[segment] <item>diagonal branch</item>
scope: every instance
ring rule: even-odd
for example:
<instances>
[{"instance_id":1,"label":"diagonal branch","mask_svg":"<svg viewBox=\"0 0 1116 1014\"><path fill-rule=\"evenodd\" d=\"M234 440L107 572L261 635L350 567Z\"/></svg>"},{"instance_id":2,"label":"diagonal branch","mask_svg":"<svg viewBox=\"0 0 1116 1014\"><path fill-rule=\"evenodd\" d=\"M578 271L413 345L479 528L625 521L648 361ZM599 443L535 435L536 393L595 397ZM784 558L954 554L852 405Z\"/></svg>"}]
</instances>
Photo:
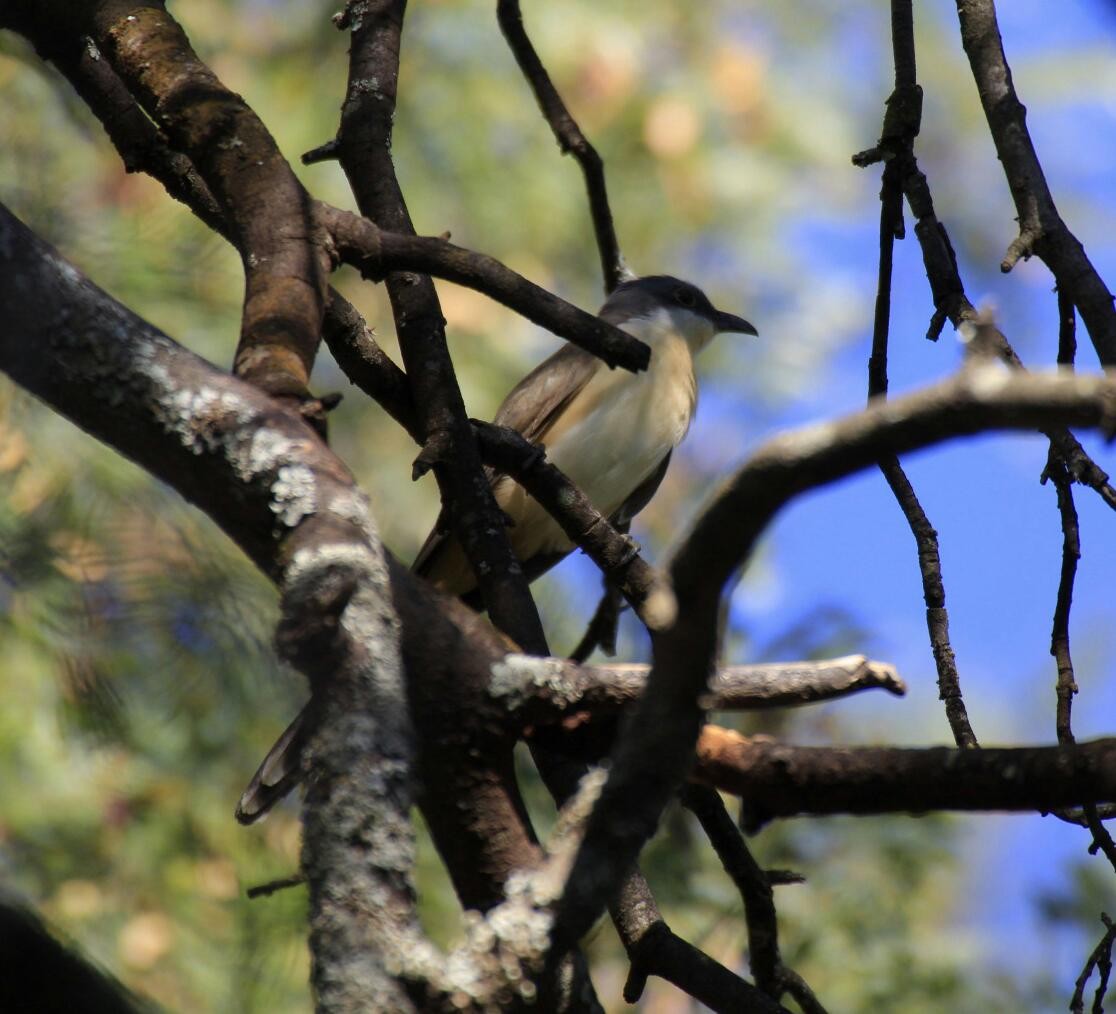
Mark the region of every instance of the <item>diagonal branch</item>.
<instances>
[{"instance_id":1,"label":"diagonal branch","mask_svg":"<svg viewBox=\"0 0 1116 1014\"><path fill-rule=\"evenodd\" d=\"M723 866L740 893L744 904L748 938L749 962L758 987L775 1000L779 1000L788 991L806 1014L826 1014L825 1010L801 977L783 963L778 944L778 927L771 880L752 855L717 792L707 786L691 783L682 792L682 802L698 819Z\"/></svg>"},{"instance_id":2,"label":"diagonal branch","mask_svg":"<svg viewBox=\"0 0 1116 1014\"><path fill-rule=\"evenodd\" d=\"M650 350L644 343L603 320L580 309L526 279L488 255L461 248L441 238L416 236L405 230L381 230L371 220L319 203L315 209L334 239L340 259L359 268L365 276L379 282L394 272L418 272L442 278L480 291L553 333L572 336L572 340L601 358L607 365L635 371L646 369L650 360Z\"/></svg>"},{"instance_id":3,"label":"diagonal branch","mask_svg":"<svg viewBox=\"0 0 1116 1014\"><path fill-rule=\"evenodd\" d=\"M1002 44L993 0L956 0L961 36L995 146L1015 203L1020 229L1018 237L1011 243L1000 268L1007 273L1020 258L1038 255L1053 273L1059 290L1065 292L1077 307L1088 330L1101 363L1105 366L1116 366L1116 314L1111 293L1087 257L1085 250L1060 217L1026 126L1026 110L1017 96Z\"/></svg>"},{"instance_id":4,"label":"diagonal branch","mask_svg":"<svg viewBox=\"0 0 1116 1014\"><path fill-rule=\"evenodd\" d=\"M506 537L502 516L486 481L446 343L444 321L436 292L428 275L394 271L384 277L424 446L435 463L435 475L453 527L477 576L481 594L495 624L531 653L547 654L543 629L524 576ZM363 215L382 229L413 235L414 230L394 167L391 150L405 0L372 0L348 5L337 26L351 29L349 81L337 137L339 159Z\"/></svg>"},{"instance_id":5,"label":"diagonal branch","mask_svg":"<svg viewBox=\"0 0 1116 1014\"><path fill-rule=\"evenodd\" d=\"M563 154L572 154L579 164L584 177L606 293L610 293L621 282L633 276L625 262L618 243L606 188L603 162L596 150L584 135L554 86L525 30L519 0L498 0L497 7L498 22L522 72L529 82L540 109L551 128Z\"/></svg>"},{"instance_id":6,"label":"diagonal branch","mask_svg":"<svg viewBox=\"0 0 1116 1014\"><path fill-rule=\"evenodd\" d=\"M336 934L353 941L351 972L362 988L379 993L393 1010L409 1008L384 954L419 935L411 882L409 811L412 761L415 747L400 666L399 628L388 585L390 561L384 556L367 503L347 471L293 410L182 349L100 291L0 208L0 296L9 312L0 340L0 367L22 386L172 486L209 514L283 591L282 636L298 621L305 637L279 637L286 657L305 671L329 700L348 706L338 725L326 725L314 744L321 757L334 760L345 747L334 735L357 731L354 742L367 749L360 761L368 801L362 831L382 830L398 847L393 855L367 848L375 834L347 837L335 864L319 867L321 836L340 815L328 800L321 811L326 825L308 820L306 870ZM315 790L341 803L349 775L327 762L320 771ZM359 896L358 885L381 900L375 919L342 900ZM326 673L312 660L320 658L335 662Z\"/></svg>"},{"instance_id":7,"label":"diagonal branch","mask_svg":"<svg viewBox=\"0 0 1116 1014\"><path fill-rule=\"evenodd\" d=\"M1112 966L1112 951L1116 938L1116 924L1103 911L1100 918L1106 929L1097 945L1091 953L1075 983L1075 988L1069 1006L1071 1014L1084 1014L1084 990L1094 969L1098 969L1099 979L1092 1007L1093 1014L1101 1014Z\"/></svg>"},{"instance_id":8,"label":"diagonal branch","mask_svg":"<svg viewBox=\"0 0 1116 1014\"><path fill-rule=\"evenodd\" d=\"M627 878L610 909L631 964L623 995L626 1003L635 1004L641 999L648 976L656 975L672 983L709 1009L720 1014L785 1014L786 1009L757 988L673 932L664 920L643 879Z\"/></svg>"},{"instance_id":9,"label":"diagonal branch","mask_svg":"<svg viewBox=\"0 0 1116 1014\"><path fill-rule=\"evenodd\" d=\"M503 790L499 758L509 753L515 735L485 692L495 666L507 653L507 640L463 604L435 592L382 550L364 497L345 468L294 410L196 357L110 299L0 207L0 298L10 310L0 337L0 368L40 399L169 484L207 513L282 590L284 607L276 640L283 655L312 679L313 728L303 864L310 887L315 986L324 1009L487 1010L530 986L531 946L538 950L538 912L522 905L475 926L475 934L457 954L444 958L425 940L415 914L409 812L413 783L421 784L420 805L438 841L453 843L447 863L461 896L487 908L502 901L507 884L496 873L530 861L535 847L524 836L516 798Z\"/></svg>"},{"instance_id":10,"label":"diagonal branch","mask_svg":"<svg viewBox=\"0 0 1116 1014\"><path fill-rule=\"evenodd\" d=\"M159 4L105 0L92 11L90 27L96 43L148 115L165 131L173 147L188 156L219 206L241 254L245 272L245 294L240 340L235 359L235 374L271 393L303 399L319 341L330 263L323 236L315 222L308 198L266 127L241 97L229 90L197 56L180 26Z\"/></svg>"}]
</instances>

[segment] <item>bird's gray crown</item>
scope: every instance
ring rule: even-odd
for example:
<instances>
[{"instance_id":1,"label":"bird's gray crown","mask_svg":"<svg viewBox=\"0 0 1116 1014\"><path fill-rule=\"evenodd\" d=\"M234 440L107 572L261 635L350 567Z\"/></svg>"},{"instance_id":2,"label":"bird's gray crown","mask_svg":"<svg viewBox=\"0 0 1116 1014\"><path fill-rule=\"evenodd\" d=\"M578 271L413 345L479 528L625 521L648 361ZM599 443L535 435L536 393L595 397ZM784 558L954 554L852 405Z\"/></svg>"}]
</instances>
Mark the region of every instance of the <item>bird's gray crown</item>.
<instances>
[{"instance_id":1,"label":"bird's gray crown","mask_svg":"<svg viewBox=\"0 0 1116 1014\"><path fill-rule=\"evenodd\" d=\"M656 310L680 308L707 320L712 324L713 333L732 332L757 335L755 327L743 318L716 309L705 294L692 284L668 275L655 275L627 281L618 286L606 301L598 316L618 327L631 320L653 316Z\"/></svg>"},{"instance_id":2,"label":"bird's gray crown","mask_svg":"<svg viewBox=\"0 0 1116 1014\"><path fill-rule=\"evenodd\" d=\"M622 282L608 297L599 315L608 322L617 325L635 318L648 317L658 308L682 307L715 322L718 312L707 297L697 286L669 275L653 275Z\"/></svg>"}]
</instances>

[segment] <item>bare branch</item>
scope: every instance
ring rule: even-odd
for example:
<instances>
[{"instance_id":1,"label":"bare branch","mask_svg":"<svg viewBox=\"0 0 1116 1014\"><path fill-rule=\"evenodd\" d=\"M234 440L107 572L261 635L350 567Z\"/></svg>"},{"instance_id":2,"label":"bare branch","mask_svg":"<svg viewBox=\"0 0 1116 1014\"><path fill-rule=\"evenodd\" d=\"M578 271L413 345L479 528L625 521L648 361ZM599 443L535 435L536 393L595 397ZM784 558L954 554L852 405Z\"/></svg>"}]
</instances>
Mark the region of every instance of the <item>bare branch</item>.
<instances>
[{"instance_id":1,"label":"bare branch","mask_svg":"<svg viewBox=\"0 0 1116 1014\"><path fill-rule=\"evenodd\" d=\"M1069 295L1080 312L1103 366L1116 366L1116 316L1112 296L1079 243L1059 215L1026 126L1026 110L1017 97L1000 36L993 0L956 0L962 38L996 149L1015 203L1021 231L1009 247L1001 268L1008 272L1020 258L1037 254L1054 274L1058 287Z\"/></svg>"},{"instance_id":2,"label":"bare branch","mask_svg":"<svg viewBox=\"0 0 1116 1014\"><path fill-rule=\"evenodd\" d=\"M584 494L554 466L547 461L543 449L526 441L521 435L507 428L473 420L486 462L513 477L558 521L567 535L594 560L609 581L623 593L645 624L652 628L662 627L672 621L676 608L672 594L662 574L642 559L633 540L617 531L596 509Z\"/></svg>"},{"instance_id":3,"label":"bare branch","mask_svg":"<svg viewBox=\"0 0 1116 1014\"><path fill-rule=\"evenodd\" d=\"M0 365L13 379L183 493L216 520L282 589L284 609L279 641L286 657L309 675L317 699L342 701L347 713L313 742L319 756L314 790L340 801L349 770L328 762L337 756L337 736L359 727L358 745L375 747L361 755L367 834L345 840L346 862L318 865L326 851L312 813L308 817L305 864L316 918L329 908L325 923L315 922L319 941L346 938L358 949L350 966L354 985L380 992L392 1008L407 1009L397 981L386 970L384 954L400 940L418 935L408 861L411 770L414 746L399 650L399 626L389 590L389 569L365 500L346 470L293 410L193 356L103 294L5 212L0 212L0 296L10 310L0 344ZM331 905L329 899L350 897L356 880L382 902L376 913ZM369 850L374 831L389 831L397 852Z\"/></svg>"},{"instance_id":4,"label":"bare branch","mask_svg":"<svg viewBox=\"0 0 1116 1014\"><path fill-rule=\"evenodd\" d=\"M446 344L444 322L438 298L428 275L392 271L385 278L424 447L429 442L442 449L434 471L455 532L478 579L481 594L495 624L529 652L547 654L545 636L523 572L508 543L501 513L483 476L482 466ZM363 215L382 229L413 236L414 230L392 161L391 146L405 0L369 0L348 6L338 25L351 27L349 81L337 138L339 159Z\"/></svg>"},{"instance_id":5,"label":"bare branch","mask_svg":"<svg viewBox=\"0 0 1116 1014\"><path fill-rule=\"evenodd\" d=\"M601 597L581 639L570 653L571 660L580 663L585 662L599 646L606 655L611 656L615 655L621 613L623 608L622 596L618 590L605 578Z\"/></svg>"},{"instance_id":6,"label":"bare branch","mask_svg":"<svg viewBox=\"0 0 1116 1014\"><path fill-rule=\"evenodd\" d=\"M806 1014L825 1014L825 1010L804 981L784 965L779 951L777 921L771 881L749 851L736 824L728 814L717 792L703 785L691 784L682 792L682 802L697 817L725 870L740 892L744 905L748 937L749 961L758 987L775 1000L779 1000L788 991Z\"/></svg>"},{"instance_id":7,"label":"bare branch","mask_svg":"<svg viewBox=\"0 0 1116 1014\"><path fill-rule=\"evenodd\" d=\"M1071 726L1072 697L1078 692L1070 650L1069 623L1074 582L1081 553L1078 518L1073 499L1070 478L1062 462L1055 458L1052 450L1044 476L1050 480L1055 488L1063 535L1062 562L1052 629L1050 651L1057 663L1057 681L1056 685L1057 707L1056 730L1058 743L1074 743Z\"/></svg>"},{"instance_id":8,"label":"bare branch","mask_svg":"<svg viewBox=\"0 0 1116 1014\"><path fill-rule=\"evenodd\" d=\"M485 293L538 325L570 339L611 365L635 371L647 368L651 350L639 340L532 283L489 256L460 248L440 238L409 235L405 230L383 231L367 219L318 203L317 210L335 240L339 258L358 267L366 277L378 281L395 271L413 271L440 277Z\"/></svg>"},{"instance_id":9,"label":"bare branch","mask_svg":"<svg viewBox=\"0 0 1116 1014\"><path fill-rule=\"evenodd\" d=\"M330 264L323 237L314 222L307 196L265 126L241 98L226 88L194 52L182 29L166 11L154 5L107 0L97 5L92 16L92 30L98 46L131 91L180 152L188 156L221 209L244 263L246 288L240 341L235 360L236 374L273 394L303 398L319 341Z\"/></svg>"},{"instance_id":10,"label":"bare branch","mask_svg":"<svg viewBox=\"0 0 1116 1014\"><path fill-rule=\"evenodd\" d=\"M693 778L741 798L747 831L754 831L772 819L805 814L837 814L925 813L934 810L1048 811L1084 801L1102 803L1116 800L1116 738L1069 746L963 749L937 747L920 749L800 747L782 744L766 737L748 738L730 730L707 725L700 736Z\"/></svg>"},{"instance_id":11,"label":"bare branch","mask_svg":"<svg viewBox=\"0 0 1116 1014\"><path fill-rule=\"evenodd\" d=\"M1105 913L1101 913L1101 919L1107 929L1087 960L1085 965L1075 984L1075 989L1070 1002L1069 1008L1072 1014L1084 1014L1084 990L1095 967L1099 973L1099 980L1092 1007L1094 1014L1100 1014L1103 1010L1103 1000L1106 992L1112 964L1112 949L1116 939L1116 925Z\"/></svg>"},{"instance_id":12,"label":"bare branch","mask_svg":"<svg viewBox=\"0 0 1116 1014\"><path fill-rule=\"evenodd\" d=\"M634 1005L641 998L648 977L654 975L671 982L711 1010L724 1014L786 1014L786 1008L772 1000L757 988L671 931L661 915L644 882L628 879L611 910L632 965L622 993L626 1002Z\"/></svg>"},{"instance_id":13,"label":"bare branch","mask_svg":"<svg viewBox=\"0 0 1116 1014\"><path fill-rule=\"evenodd\" d=\"M517 723L528 725L555 723L574 712L587 710L595 716L608 716L637 701L646 688L650 666L642 664L583 666L562 659L510 654L499 660L489 691ZM801 706L838 698L869 689L884 689L895 695L905 695L906 687L892 666L857 655L822 661L808 661L719 667L701 703L710 710L742 711Z\"/></svg>"},{"instance_id":14,"label":"bare branch","mask_svg":"<svg viewBox=\"0 0 1116 1014\"><path fill-rule=\"evenodd\" d=\"M319 992L342 1004L354 988L366 990L359 1008L406 1010L417 995L424 1009L452 1008L451 997L479 997L476 1007L511 987L488 934L480 932L465 954L447 962L423 939L412 905L409 808L413 781L424 786L419 802L437 842L452 842L451 875L466 905L487 909L504 898L504 874L538 854L531 840L519 832L522 806L500 758L509 758L514 735L484 693L494 664L507 653L507 640L467 607L432 590L382 551L363 496L347 471L293 410L199 359L112 301L0 208L0 297L11 310L0 338L0 368L44 401L172 486L208 513L283 590L285 607L277 641L286 658L306 672L314 686L310 743L314 779L308 795L304 863L309 885L316 954L329 957L314 969ZM462 736L462 714L486 731L485 737ZM423 700L414 710L417 736L411 737L408 701Z\"/></svg>"},{"instance_id":15,"label":"bare branch","mask_svg":"<svg viewBox=\"0 0 1116 1014\"><path fill-rule=\"evenodd\" d=\"M935 309L927 337L936 341L947 319L956 327L977 319L977 313L966 295L948 233L937 217L926 177L920 170L910 146L890 142L886 147L889 159L896 166L909 207L916 218L915 233L921 248L926 272L933 296ZM1056 446L1076 480L1096 490L1110 507L1116 510L1116 490L1109 484L1109 476L1086 453L1074 436L1065 427L1049 427L1042 431ZM913 90L897 90L889 100L885 120L884 138L893 137L899 132L916 133L921 104L917 87ZM1013 368L1023 370L1023 364L1003 334L996 331L999 353L1003 361ZM859 155L852 158L856 165L871 164ZM897 52L907 49L904 43L896 47Z\"/></svg>"},{"instance_id":16,"label":"bare branch","mask_svg":"<svg viewBox=\"0 0 1116 1014\"><path fill-rule=\"evenodd\" d=\"M913 21L910 0L891 0L892 34L895 69L895 90L888 101L878 150L889 154L882 174L877 291L875 303L872 351L868 367L868 400L886 398L888 385L887 368L894 244L896 237L903 237L902 190L903 163L913 160L913 141L920 128L921 92L916 83ZM956 742L962 746L976 746L963 698L955 657L949 635L949 622L937 535L896 455L885 455L878 464L915 538L926 609L926 621L938 678L940 698L945 702L946 714Z\"/></svg>"},{"instance_id":17,"label":"bare branch","mask_svg":"<svg viewBox=\"0 0 1116 1014\"><path fill-rule=\"evenodd\" d=\"M540 109L550 126L563 154L572 153L583 172L602 270L605 292L610 293L622 281L633 276L626 264L619 247L607 194L603 162L595 149L584 135L551 81L524 28L519 0L498 0L497 15L500 26L522 72L529 82Z\"/></svg>"}]
</instances>

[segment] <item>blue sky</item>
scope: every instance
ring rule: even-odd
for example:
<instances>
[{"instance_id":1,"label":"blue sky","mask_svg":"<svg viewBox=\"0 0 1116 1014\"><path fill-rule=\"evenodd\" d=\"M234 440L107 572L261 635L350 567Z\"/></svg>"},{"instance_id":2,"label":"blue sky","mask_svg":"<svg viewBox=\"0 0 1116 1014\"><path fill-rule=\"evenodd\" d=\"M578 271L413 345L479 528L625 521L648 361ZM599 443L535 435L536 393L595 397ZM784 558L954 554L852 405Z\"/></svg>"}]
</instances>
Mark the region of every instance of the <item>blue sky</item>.
<instances>
[{"instance_id":1,"label":"blue sky","mask_svg":"<svg viewBox=\"0 0 1116 1014\"><path fill-rule=\"evenodd\" d=\"M904 464L939 535L953 642L974 729L984 743L1052 743L1055 667L1047 649L1061 554L1061 537L1053 490L1037 483L1047 455L1043 437L1014 435L959 442L906 458ZM907 700L877 697L830 706L843 717L842 731L867 741L934 744L952 741L937 694L912 537L881 476L869 472L809 496L782 513L768 537L769 579L759 589L746 579L733 597L733 616L759 644L786 628L793 617L836 602L873 633L865 651L896 663L911 687ZM1017 87L1030 110L1029 127L1055 195L1076 194L1061 210L1104 278L1116 285L1116 246L1112 242L1113 170L1116 164L1116 106L1106 88L1094 103L1028 94L1028 67L1040 58L1116 44L1116 23L1106 5L1082 3L1049 4L1037 1L999 4L1001 27ZM1038 924L1033 900L1040 891L1066 886L1072 861L1105 862L1088 856L1086 833L1046 817L965 817L965 842L973 861L961 923L989 930L1005 968L1023 968L1027 958L1046 968L1052 960L1067 992L1092 944L1053 935ZM1075 490L1084 550L1076 585L1071 633L1080 689L1073 721L1079 739L1113 733L1116 710L1111 564L1116 557L1116 517L1090 489ZM973 302L993 305L1004 330L1033 368L1052 364L1056 348L1056 322L1051 275L1035 260L1002 277L993 263L972 263L959 245L962 274ZM893 396L949 374L960 362L960 345L948 327L936 346L923 339L931 305L914 237L897 246L890 371ZM790 237L822 273L840 271L871 292L877 253L876 227L868 218L854 223L803 221ZM819 384L780 411L770 423L778 429L862 406L870 334L844 347ZM1116 473L1116 453L1090 436L1081 435L1102 467ZM973 186L1007 192L995 157ZM1094 370L1097 360L1079 327L1079 365ZM734 411L729 399L715 397L703 403L703 412ZM932 186L950 167L928 165ZM948 224L951 211L938 194L938 213Z\"/></svg>"}]
</instances>

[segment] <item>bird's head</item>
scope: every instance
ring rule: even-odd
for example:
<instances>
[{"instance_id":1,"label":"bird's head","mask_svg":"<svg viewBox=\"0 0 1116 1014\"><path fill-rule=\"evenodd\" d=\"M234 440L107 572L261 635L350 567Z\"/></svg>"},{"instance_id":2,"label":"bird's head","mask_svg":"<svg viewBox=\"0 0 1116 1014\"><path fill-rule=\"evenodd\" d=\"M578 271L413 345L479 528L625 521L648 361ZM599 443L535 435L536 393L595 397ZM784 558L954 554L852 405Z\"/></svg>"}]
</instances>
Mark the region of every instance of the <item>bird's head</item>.
<instances>
[{"instance_id":1,"label":"bird's head","mask_svg":"<svg viewBox=\"0 0 1116 1014\"><path fill-rule=\"evenodd\" d=\"M599 314L603 319L640 337L652 338L655 331L670 330L685 338L694 354L705 347L716 334L729 332L757 335L755 327L741 317L716 309L705 294L695 285L667 275L640 277L620 284L609 296Z\"/></svg>"}]
</instances>

